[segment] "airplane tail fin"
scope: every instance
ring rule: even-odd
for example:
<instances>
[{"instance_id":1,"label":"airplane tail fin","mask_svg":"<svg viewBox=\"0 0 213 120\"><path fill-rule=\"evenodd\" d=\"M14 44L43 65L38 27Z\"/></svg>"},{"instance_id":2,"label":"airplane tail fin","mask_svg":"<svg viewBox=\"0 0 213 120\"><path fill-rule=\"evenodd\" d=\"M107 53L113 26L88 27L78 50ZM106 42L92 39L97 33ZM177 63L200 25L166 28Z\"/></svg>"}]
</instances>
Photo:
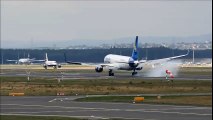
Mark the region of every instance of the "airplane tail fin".
<instances>
[{"instance_id":1,"label":"airplane tail fin","mask_svg":"<svg viewBox=\"0 0 213 120\"><path fill-rule=\"evenodd\" d=\"M135 42L133 46L133 48L132 57L131 55L132 59L137 60L138 60L138 50L137 52L138 46L138 36L136 36Z\"/></svg>"},{"instance_id":2,"label":"airplane tail fin","mask_svg":"<svg viewBox=\"0 0 213 120\"><path fill-rule=\"evenodd\" d=\"M46 52L45 57L45 61L48 61L48 57Z\"/></svg>"}]
</instances>

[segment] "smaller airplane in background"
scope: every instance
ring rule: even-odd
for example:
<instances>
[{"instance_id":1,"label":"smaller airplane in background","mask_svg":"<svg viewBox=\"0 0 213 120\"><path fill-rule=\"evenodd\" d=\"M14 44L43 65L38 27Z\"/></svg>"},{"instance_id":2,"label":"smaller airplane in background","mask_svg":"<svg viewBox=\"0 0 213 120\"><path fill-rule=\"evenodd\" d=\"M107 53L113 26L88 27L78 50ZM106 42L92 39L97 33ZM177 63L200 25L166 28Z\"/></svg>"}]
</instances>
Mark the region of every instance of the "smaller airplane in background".
<instances>
[{"instance_id":1,"label":"smaller airplane in background","mask_svg":"<svg viewBox=\"0 0 213 120\"><path fill-rule=\"evenodd\" d=\"M6 60L9 62L15 62L17 64L22 64L29 65L33 63L34 62L42 62L45 60L36 60L35 58L31 58L30 60L30 56L29 53L27 58L20 58L19 60L19 56L17 60Z\"/></svg>"},{"instance_id":2,"label":"smaller airplane in background","mask_svg":"<svg viewBox=\"0 0 213 120\"><path fill-rule=\"evenodd\" d=\"M48 59L47 52L45 55L45 58L43 66L46 70L48 66L49 67L53 67L54 69L61 68L61 64L59 64L55 61L49 61Z\"/></svg>"}]
</instances>

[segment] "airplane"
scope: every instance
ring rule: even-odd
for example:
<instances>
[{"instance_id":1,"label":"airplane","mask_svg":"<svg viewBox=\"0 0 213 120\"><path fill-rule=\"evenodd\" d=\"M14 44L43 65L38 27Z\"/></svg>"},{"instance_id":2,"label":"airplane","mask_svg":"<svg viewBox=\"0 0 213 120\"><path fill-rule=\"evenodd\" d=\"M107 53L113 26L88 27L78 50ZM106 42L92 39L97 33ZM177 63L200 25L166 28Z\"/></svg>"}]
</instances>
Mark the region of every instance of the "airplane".
<instances>
[{"instance_id":1,"label":"airplane","mask_svg":"<svg viewBox=\"0 0 213 120\"><path fill-rule=\"evenodd\" d=\"M46 70L48 66L49 67L53 67L54 69L61 68L61 64L59 64L55 61L49 61L48 59L47 52L45 55L45 60L43 66Z\"/></svg>"},{"instance_id":2,"label":"airplane","mask_svg":"<svg viewBox=\"0 0 213 120\"><path fill-rule=\"evenodd\" d=\"M27 58L20 58L19 60L19 56L17 60L6 60L9 62L15 62L17 64L24 64L29 65L33 63L34 62L41 62L45 60L37 60L34 58L30 59L30 56L29 53Z\"/></svg>"},{"instance_id":3,"label":"airplane","mask_svg":"<svg viewBox=\"0 0 213 120\"><path fill-rule=\"evenodd\" d=\"M149 64L153 66L154 68L154 66L162 64L164 62L170 61L170 60L183 57L188 55L189 53L189 49L187 53L187 54L171 57L167 58L152 60L138 60L138 36L136 36L135 42L133 48L132 55L130 56L126 56L113 54L109 54L105 56L104 60L104 64L102 64L96 65L95 70L95 71L99 73L103 71L104 68L107 68L108 70L109 76L114 76L114 71L117 70L123 70L132 71L132 76L136 75L138 70L139 71L142 70L145 64ZM86 63L73 62L69 61L68 64L75 64L82 65L86 65Z\"/></svg>"}]
</instances>

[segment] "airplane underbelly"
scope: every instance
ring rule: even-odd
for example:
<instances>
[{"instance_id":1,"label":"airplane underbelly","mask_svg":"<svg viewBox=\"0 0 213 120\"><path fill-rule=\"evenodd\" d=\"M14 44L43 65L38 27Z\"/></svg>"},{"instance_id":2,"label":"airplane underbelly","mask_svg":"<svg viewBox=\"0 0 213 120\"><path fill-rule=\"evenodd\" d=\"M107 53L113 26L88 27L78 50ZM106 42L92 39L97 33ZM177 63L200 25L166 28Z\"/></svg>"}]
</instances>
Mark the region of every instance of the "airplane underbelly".
<instances>
[{"instance_id":1,"label":"airplane underbelly","mask_svg":"<svg viewBox=\"0 0 213 120\"><path fill-rule=\"evenodd\" d=\"M118 70L132 70L132 66L131 68L128 64L120 64L118 68L120 69Z\"/></svg>"}]
</instances>

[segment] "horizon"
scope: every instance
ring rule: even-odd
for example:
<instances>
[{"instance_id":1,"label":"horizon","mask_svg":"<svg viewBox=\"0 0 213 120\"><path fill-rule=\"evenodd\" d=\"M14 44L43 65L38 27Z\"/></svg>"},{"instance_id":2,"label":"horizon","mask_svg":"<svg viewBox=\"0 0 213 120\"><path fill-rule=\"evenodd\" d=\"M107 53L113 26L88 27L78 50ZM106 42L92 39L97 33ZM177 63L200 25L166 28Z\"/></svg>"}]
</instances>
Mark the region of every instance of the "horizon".
<instances>
[{"instance_id":1,"label":"horizon","mask_svg":"<svg viewBox=\"0 0 213 120\"><path fill-rule=\"evenodd\" d=\"M35 46L40 48L44 44L50 44L49 46L65 41L79 42L79 40L97 41L98 42L101 40L106 43L111 40L115 40L123 38L133 38L137 35L144 37L152 36L163 37L187 37L204 35L208 35L212 36L212 1L134 1L124 1L82 1L2 1L1 8L1 47L6 48L23 48ZM10 44L15 43L17 44Z\"/></svg>"}]
</instances>

